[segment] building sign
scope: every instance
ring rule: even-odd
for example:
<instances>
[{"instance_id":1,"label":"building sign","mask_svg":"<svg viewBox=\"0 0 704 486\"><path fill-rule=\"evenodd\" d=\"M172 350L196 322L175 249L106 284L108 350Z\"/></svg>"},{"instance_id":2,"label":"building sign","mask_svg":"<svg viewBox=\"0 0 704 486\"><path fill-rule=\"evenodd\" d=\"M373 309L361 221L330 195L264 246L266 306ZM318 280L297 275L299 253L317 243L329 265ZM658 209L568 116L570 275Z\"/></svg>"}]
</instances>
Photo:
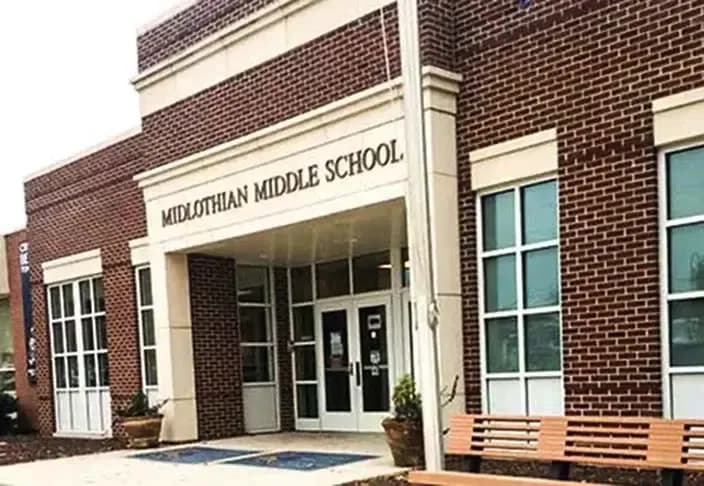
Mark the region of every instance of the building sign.
<instances>
[{"instance_id":1,"label":"building sign","mask_svg":"<svg viewBox=\"0 0 704 486\"><path fill-rule=\"evenodd\" d=\"M27 365L27 372L30 383L36 383L36 341L32 317L32 302L29 257L29 246L27 242L24 242L19 245L19 265L20 271L23 312L25 335L25 342Z\"/></svg>"},{"instance_id":2,"label":"building sign","mask_svg":"<svg viewBox=\"0 0 704 486\"><path fill-rule=\"evenodd\" d=\"M366 147L350 153L339 155L330 159L266 178L251 184L246 183L239 186L175 205L161 211L161 227L172 226L216 214L235 210L244 206L278 198L285 195L312 189L321 185L349 179L361 174L375 171L403 161L403 154L399 153L399 145L396 138L375 146Z\"/></svg>"}]
</instances>

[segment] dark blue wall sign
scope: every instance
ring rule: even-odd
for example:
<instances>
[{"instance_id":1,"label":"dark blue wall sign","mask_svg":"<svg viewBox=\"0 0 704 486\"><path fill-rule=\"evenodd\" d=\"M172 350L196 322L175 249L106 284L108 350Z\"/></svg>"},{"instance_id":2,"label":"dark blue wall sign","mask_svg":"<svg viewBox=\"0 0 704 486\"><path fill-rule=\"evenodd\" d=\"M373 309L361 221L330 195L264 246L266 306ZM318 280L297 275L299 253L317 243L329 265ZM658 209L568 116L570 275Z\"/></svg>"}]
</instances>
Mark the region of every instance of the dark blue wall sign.
<instances>
[{"instance_id":1,"label":"dark blue wall sign","mask_svg":"<svg viewBox=\"0 0 704 486\"><path fill-rule=\"evenodd\" d=\"M27 242L24 242L19 245L19 256L23 312L25 335L25 341L27 365L27 372L30 383L36 383L36 342L32 317L32 301L30 275L29 254L29 246Z\"/></svg>"}]
</instances>

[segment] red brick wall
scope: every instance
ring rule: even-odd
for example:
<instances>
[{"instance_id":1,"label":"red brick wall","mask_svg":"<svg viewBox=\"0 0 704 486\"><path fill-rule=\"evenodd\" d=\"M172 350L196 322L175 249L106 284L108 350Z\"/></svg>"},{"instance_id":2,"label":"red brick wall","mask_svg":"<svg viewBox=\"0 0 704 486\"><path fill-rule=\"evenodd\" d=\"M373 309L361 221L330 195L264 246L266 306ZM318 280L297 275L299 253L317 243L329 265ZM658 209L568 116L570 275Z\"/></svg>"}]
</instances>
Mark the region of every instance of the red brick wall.
<instances>
[{"instance_id":1,"label":"red brick wall","mask_svg":"<svg viewBox=\"0 0 704 486\"><path fill-rule=\"evenodd\" d=\"M27 358L25 338L24 316L21 277L19 265L19 246L27 240L26 230L22 230L5 236L8 261L7 265L9 278L10 294L9 302L10 310L10 317L12 328L14 356L16 393L21 414L26 421L26 425L37 430L39 426L38 417L38 402L36 390L36 386L30 383L27 372Z\"/></svg>"},{"instance_id":2,"label":"red brick wall","mask_svg":"<svg viewBox=\"0 0 704 486\"><path fill-rule=\"evenodd\" d=\"M201 0L138 36L138 44L139 70L142 71L175 54L189 47L217 31L246 17L267 5L272 4L275 0Z\"/></svg>"},{"instance_id":3,"label":"red brick wall","mask_svg":"<svg viewBox=\"0 0 704 486\"><path fill-rule=\"evenodd\" d=\"M376 12L355 21L305 45L147 117L143 121L145 156L149 167L155 167L245 135L384 82L387 78L380 14ZM393 78L400 73L397 20L394 5L385 9L386 31L389 37L390 56Z\"/></svg>"},{"instance_id":4,"label":"red brick wall","mask_svg":"<svg viewBox=\"0 0 704 486\"><path fill-rule=\"evenodd\" d=\"M521 11L515 2L466 1L456 3L457 67L464 77L458 122L460 212L468 409L476 410L480 407L474 192L472 193L468 151L556 126L559 136L560 228L566 412L574 414L658 415L662 413L658 279L657 179L651 108L652 99L704 85L704 4L699 0L659 2L593 0L576 2L571 0L534 1L531 10Z\"/></svg>"},{"instance_id":5,"label":"red brick wall","mask_svg":"<svg viewBox=\"0 0 704 486\"><path fill-rule=\"evenodd\" d=\"M188 255L194 367L199 439L211 439L229 437L242 434L244 429L240 335L237 313L235 260L199 255Z\"/></svg>"},{"instance_id":6,"label":"red brick wall","mask_svg":"<svg viewBox=\"0 0 704 486\"><path fill-rule=\"evenodd\" d=\"M53 400L49 338L41 263L69 255L97 248L101 248L106 296L111 393L114 410L125 405L126 398L140 388L140 373L134 283L128 241L146 235L144 205L140 191L131 177L144 169L139 135L118 143L50 173L28 181L25 186L30 251L34 322L37 335L39 427L42 434L51 434L54 430Z\"/></svg>"},{"instance_id":7,"label":"red brick wall","mask_svg":"<svg viewBox=\"0 0 704 486\"><path fill-rule=\"evenodd\" d=\"M282 431L290 431L295 429L294 393L293 386L292 357L290 349L291 338L290 323L290 310L288 292L288 276L286 268L275 268L274 273L274 298L276 318L277 358L280 402L280 426Z\"/></svg>"}]
</instances>

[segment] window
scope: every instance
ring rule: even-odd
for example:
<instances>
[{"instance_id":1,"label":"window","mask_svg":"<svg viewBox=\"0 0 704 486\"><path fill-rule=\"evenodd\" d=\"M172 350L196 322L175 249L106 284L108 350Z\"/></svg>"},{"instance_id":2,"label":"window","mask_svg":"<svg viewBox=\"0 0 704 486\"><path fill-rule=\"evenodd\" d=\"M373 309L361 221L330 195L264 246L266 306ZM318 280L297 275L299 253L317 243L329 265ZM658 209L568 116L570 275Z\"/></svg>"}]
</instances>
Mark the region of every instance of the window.
<instances>
[{"instance_id":1,"label":"window","mask_svg":"<svg viewBox=\"0 0 704 486\"><path fill-rule=\"evenodd\" d=\"M50 314L55 382L56 389L105 388L109 387L108 358L107 354L108 346L107 330L105 314L105 303L102 277L63 284L49 288Z\"/></svg>"},{"instance_id":2,"label":"window","mask_svg":"<svg viewBox=\"0 0 704 486\"><path fill-rule=\"evenodd\" d=\"M6 299L0 301L0 393L7 392L13 393L15 389L15 378L14 359L11 322L9 310L9 301Z\"/></svg>"},{"instance_id":3,"label":"window","mask_svg":"<svg viewBox=\"0 0 704 486\"><path fill-rule=\"evenodd\" d=\"M670 382L671 396L667 398L673 416L678 417L704 416L704 407L699 399L701 387L704 387L704 196L704 146L696 146L665 153L663 160L663 194L665 199L662 204L663 226L664 271L663 286L665 290L663 314L669 369L666 373Z\"/></svg>"},{"instance_id":4,"label":"window","mask_svg":"<svg viewBox=\"0 0 704 486\"><path fill-rule=\"evenodd\" d=\"M275 339L273 329L273 325L269 269L265 267L243 266L237 266L237 292L239 307L239 317L244 383L271 384L275 383L274 359L275 349Z\"/></svg>"},{"instance_id":5,"label":"window","mask_svg":"<svg viewBox=\"0 0 704 486\"><path fill-rule=\"evenodd\" d=\"M492 413L526 413L535 414L562 413L561 338L557 195L557 181L551 180L519 186L503 191L480 196L480 267L482 299L481 304L482 317L484 393L486 409Z\"/></svg>"},{"instance_id":6,"label":"window","mask_svg":"<svg viewBox=\"0 0 704 486\"><path fill-rule=\"evenodd\" d=\"M151 397L156 395L158 390L157 363L157 352L154 317L153 296L152 292L151 273L149 267L136 268L136 283L138 320L140 341L142 370L142 383L146 394Z\"/></svg>"},{"instance_id":7,"label":"window","mask_svg":"<svg viewBox=\"0 0 704 486\"><path fill-rule=\"evenodd\" d=\"M296 413L298 419L317 419L319 415L318 408L318 385L316 357L316 342L314 318L313 287L311 266L303 266L290 269L289 275L291 302L291 313L294 347L294 379L296 391Z\"/></svg>"}]
</instances>

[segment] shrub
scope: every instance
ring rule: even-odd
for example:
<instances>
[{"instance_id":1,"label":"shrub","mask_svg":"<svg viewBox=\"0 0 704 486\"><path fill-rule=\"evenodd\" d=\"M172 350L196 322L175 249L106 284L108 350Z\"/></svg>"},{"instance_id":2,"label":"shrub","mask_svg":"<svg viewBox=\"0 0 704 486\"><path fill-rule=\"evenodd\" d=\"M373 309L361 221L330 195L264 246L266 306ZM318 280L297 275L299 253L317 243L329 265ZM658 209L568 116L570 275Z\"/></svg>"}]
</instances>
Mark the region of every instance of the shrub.
<instances>
[{"instance_id":1,"label":"shrub","mask_svg":"<svg viewBox=\"0 0 704 486\"><path fill-rule=\"evenodd\" d=\"M395 419L400 420L421 421L422 417L422 404L420 395L416 391L416 387L415 382L410 375L404 375L399 381L394 390L393 397Z\"/></svg>"},{"instance_id":2,"label":"shrub","mask_svg":"<svg viewBox=\"0 0 704 486\"><path fill-rule=\"evenodd\" d=\"M126 408L117 410L117 415L123 418L153 416L159 416L161 407L165 404L165 401L150 407L148 397L141 390L130 397L130 405Z\"/></svg>"}]
</instances>

